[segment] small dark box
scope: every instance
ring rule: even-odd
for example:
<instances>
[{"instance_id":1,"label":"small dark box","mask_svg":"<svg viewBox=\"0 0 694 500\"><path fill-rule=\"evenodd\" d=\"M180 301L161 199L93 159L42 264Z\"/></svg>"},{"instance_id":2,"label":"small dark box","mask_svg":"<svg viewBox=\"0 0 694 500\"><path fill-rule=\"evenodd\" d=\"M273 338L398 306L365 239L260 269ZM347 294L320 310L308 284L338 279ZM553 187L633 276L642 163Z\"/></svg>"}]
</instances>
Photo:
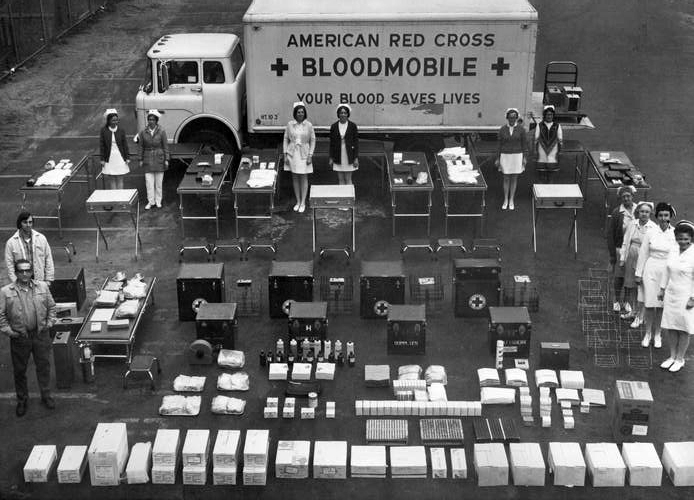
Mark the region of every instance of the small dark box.
<instances>
[{"instance_id":1,"label":"small dark box","mask_svg":"<svg viewBox=\"0 0 694 500\"><path fill-rule=\"evenodd\" d=\"M86 288L83 268L69 268L57 267L54 280L51 284L50 290L55 302L58 303L75 303L78 311L81 310L86 298Z\"/></svg>"},{"instance_id":2,"label":"small dark box","mask_svg":"<svg viewBox=\"0 0 694 500\"><path fill-rule=\"evenodd\" d=\"M196 318L196 326L197 338L207 340L213 345L220 345L225 349L234 349L235 341L237 334L238 327L236 315L237 307L236 303L206 303L200 305Z\"/></svg>"},{"instance_id":3,"label":"small dark box","mask_svg":"<svg viewBox=\"0 0 694 500\"><path fill-rule=\"evenodd\" d=\"M393 304L405 304L405 275L401 261L363 261L361 270L360 283L360 317L365 318L385 318L388 314L389 306Z\"/></svg>"},{"instance_id":4,"label":"small dark box","mask_svg":"<svg viewBox=\"0 0 694 500\"><path fill-rule=\"evenodd\" d=\"M501 339L504 343L504 357L519 358L528 358L530 350L531 324L530 316L526 307L489 307L490 320L489 325L489 344L490 352L494 353L496 348L496 342Z\"/></svg>"},{"instance_id":5,"label":"small dark box","mask_svg":"<svg viewBox=\"0 0 694 500\"><path fill-rule=\"evenodd\" d=\"M425 305L391 305L388 312L387 325L387 354L421 355L425 354L426 342L426 309Z\"/></svg>"},{"instance_id":6,"label":"small dark box","mask_svg":"<svg viewBox=\"0 0 694 500\"><path fill-rule=\"evenodd\" d=\"M540 357L539 368L560 370L563 369L567 370L570 369L570 347L569 343L553 342L541 342L540 347Z\"/></svg>"},{"instance_id":7,"label":"small dark box","mask_svg":"<svg viewBox=\"0 0 694 500\"><path fill-rule=\"evenodd\" d=\"M500 301L500 292L501 288L500 279L501 268L498 259L455 259L453 272L455 279L454 316L459 317L481 317L488 316L488 307L493 306L498 306Z\"/></svg>"},{"instance_id":8,"label":"small dark box","mask_svg":"<svg viewBox=\"0 0 694 500\"><path fill-rule=\"evenodd\" d=\"M196 319L196 313L193 307L193 302L197 299L203 299L209 303L220 303L226 300L225 292L224 269L224 263L208 263L204 264L181 264L177 281L178 308L180 321L192 321Z\"/></svg>"},{"instance_id":9,"label":"small dark box","mask_svg":"<svg viewBox=\"0 0 694 500\"><path fill-rule=\"evenodd\" d=\"M328 323L327 314L327 302L299 302L293 301L290 306L288 323L289 339L294 339L301 340L305 338L311 340L326 340L327 336Z\"/></svg>"},{"instance_id":10,"label":"small dark box","mask_svg":"<svg viewBox=\"0 0 694 500\"><path fill-rule=\"evenodd\" d=\"M269 316L274 319L288 316L290 301L296 301L309 302L313 300L313 261L291 261L279 262L273 261L268 279Z\"/></svg>"},{"instance_id":11,"label":"small dark box","mask_svg":"<svg viewBox=\"0 0 694 500\"><path fill-rule=\"evenodd\" d=\"M59 319L56 323L50 330L51 337L53 338L53 351L55 374L55 381L57 389L70 389L74 380L75 362L78 357L74 340L83 324L84 318L80 317L68 317Z\"/></svg>"}]
</instances>

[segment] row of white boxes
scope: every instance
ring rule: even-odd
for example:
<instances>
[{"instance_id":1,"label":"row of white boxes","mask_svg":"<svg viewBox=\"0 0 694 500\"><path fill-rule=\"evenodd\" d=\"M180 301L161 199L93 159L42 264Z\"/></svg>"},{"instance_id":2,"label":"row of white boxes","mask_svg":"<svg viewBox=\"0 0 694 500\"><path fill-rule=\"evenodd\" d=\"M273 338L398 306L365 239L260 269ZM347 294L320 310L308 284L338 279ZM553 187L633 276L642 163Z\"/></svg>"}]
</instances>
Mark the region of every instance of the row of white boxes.
<instances>
[{"instance_id":1,"label":"row of white boxes","mask_svg":"<svg viewBox=\"0 0 694 500\"><path fill-rule=\"evenodd\" d=\"M407 401L385 400L357 400L355 403L355 412L357 416L451 416L481 416L482 410L482 403L479 401Z\"/></svg>"}]
</instances>

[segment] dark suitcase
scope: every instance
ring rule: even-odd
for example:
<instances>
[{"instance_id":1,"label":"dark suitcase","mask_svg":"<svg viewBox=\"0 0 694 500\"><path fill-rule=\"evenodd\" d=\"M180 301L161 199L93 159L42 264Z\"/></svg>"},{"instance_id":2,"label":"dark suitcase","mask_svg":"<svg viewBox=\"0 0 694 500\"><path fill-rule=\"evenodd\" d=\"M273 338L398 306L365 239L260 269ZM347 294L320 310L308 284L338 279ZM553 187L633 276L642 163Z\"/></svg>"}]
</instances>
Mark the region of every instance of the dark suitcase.
<instances>
[{"instance_id":1,"label":"dark suitcase","mask_svg":"<svg viewBox=\"0 0 694 500\"><path fill-rule=\"evenodd\" d=\"M198 309L196 317L196 328L197 338L206 340L214 346L220 346L224 349L234 349L236 336L238 331L237 312L237 307L236 303L202 303Z\"/></svg>"},{"instance_id":2,"label":"dark suitcase","mask_svg":"<svg viewBox=\"0 0 694 500\"><path fill-rule=\"evenodd\" d=\"M303 302L293 301L290 306L288 324L289 340L296 339L299 341L303 339L316 340L326 340L328 327L327 310L328 305L327 302Z\"/></svg>"},{"instance_id":3,"label":"dark suitcase","mask_svg":"<svg viewBox=\"0 0 694 500\"><path fill-rule=\"evenodd\" d=\"M421 355L425 354L426 344L426 305L391 305L388 312L387 325L387 354Z\"/></svg>"},{"instance_id":4,"label":"dark suitcase","mask_svg":"<svg viewBox=\"0 0 694 500\"><path fill-rule=\"evenodd\" d=\"M501 267L498 260L492 259L455 259L454 264L455 289L454 306L454 316L459 317L487 317L489 306L498 306L500 302L500 293L501 289L500 276Z\"/></svg>"},{"instance_id":5,"label":"dark suitcase","mask_svg":"<svg viewBox=\"0 0 694 500\"><path fill-rule=\"evenodd\" d=\"M539 368L560 370L563 369L567 370L570 369L570 343L554 342L541 342L540 347L540 355Z\"/></svg>"},{"instance_id":6,"label":"dark suitcase","mask_svg":"<svg viewBox=\"0 0 694 500\"><path fill-rule=\"evenodd\" d=\"M75 303L78 311L80 311L86 299L86 288L83 268L67 268L59 267L56 268L54 281L51 283L50 290L55 302L58 303Z\"/></svg>"},{"instance_id":7,"label":"dark suitcase","mask_svg":"<svg viewBox=\"0 0 694 500\"><path fill-rule=\"evenodd\" d=\"M60 318L50 330L53 341L53 351L55 374L55 381L57 389L70 389L74 381L75 375L76 361L78 357L77 350L74 341L82 325L84 318L80 317Z\"/></svg>"},{"instance_id":8,"label":"dark suitcase","mask_svg":"<svg viewBox=\"0 0 694 500\"><path fill-rule=\"evenodd\" d=\"M401 261L363 261L361 270L360 283L360 317L365 318L386 318L388 314L388 309L391 304L405 304L405 275Z\"/></svg>"},{"instance_id":9,"label":"dark suitcase","mask_svg":"<svg viewBox=\"0 0 694 500\"><path fill-rule=\"evenodd\" d=\"M185 263L180 266L179 274L177 278L177 290L179 317L179 321L194 321L196 317L196 311L193 304L201 299L209 303L220 303L226 300L225 290L224 269L224 263L189 264Z\"/></svg>"},{"instance_id":10,"label":"dark suitcase","mask_svg":"<svg viewBox=\"0 0 694 500\"><path fill-rule=\"evenodd\" d=\"M501 339L504 343L504 357L517 358L528 358L530 350L531 324L530 316L526 307L489 307L490 320L489 325L489 342L490 352L494 354L496 347L496 342Z\"/></svg>"},{"instance_id":11,"label":"dark suitcase","mask_svg":"<svg viewBox=\"0 0 694 500\"><path fill-rule=\"evenodd\" d=\"M313 261L291 261L279 262L273 261L268 279L269 317L274 318L286 318L289 313L290 301L309 302L313 301Z\"/></svg>"}]
</instances>

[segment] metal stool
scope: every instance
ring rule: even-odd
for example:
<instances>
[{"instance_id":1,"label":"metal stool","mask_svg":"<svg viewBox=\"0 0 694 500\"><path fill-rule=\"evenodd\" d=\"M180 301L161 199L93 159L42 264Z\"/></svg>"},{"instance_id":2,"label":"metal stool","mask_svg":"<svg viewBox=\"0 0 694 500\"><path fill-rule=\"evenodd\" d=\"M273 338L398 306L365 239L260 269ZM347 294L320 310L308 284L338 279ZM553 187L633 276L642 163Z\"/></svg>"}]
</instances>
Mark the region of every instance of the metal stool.
<instances>
[{"instance_id":1,"label":"metal stool","mask_svg":"<svg viewBox=\"0 0 694 500\"><path fill-rule=\"evenodd\" d=\"M219 240L212 244L211 257L214 262L218 250L230 249L240 251L240 260L243 260L244 255L245 251L242 240L237 238L234 238L226 240Z\"/></svg>"},{"instance_id":2,"label":"metal stool","mask_svg":"<svg viewBox=\"0 0 694 500\"><path fill-rule=\"evenodd\" d=\"M459 238L442 238L437 240L437 246L435 251L438 255L438 252L445 248L448 249L449 257L450 259L452 252L452 250L457 249L464 253L467 253L467 250L463 243L463 240Z\"/></svg>"},{"instance_id":3,"label":"metal stool","mask_svg":"<svg viewBox=\"0 0 694 500\"><path fill-rule=\"evenodd\" d=\"M409 248L416 249L426 249L431 254L435 253L430 240L423 238L419 239L413 238L402 240L401 247L401 253L404 254Z\"/></svg>"},{"instance_id":4,"label":"metal stool","mask_svg":"<svg viewBox=\"0 0 694 500\"><path fill-rule=\"evenodd\" d=\"M127 385L128 377L132 374L137 374L146 373L150 379L151 385L151 389L154 391L156 387L155 384L155 375L153 372L154 365L156 364L157 375L161 374L161 368L157 357L149 355L134 355L126 372L123 377L123 385L124 389L127 389Z\"/></svg>"},{"instance_id":5,"label":"metal stool","mask_svg":"<svg viewBox=\"0 0 694 500\"><path fill-rule=\"evenodd\" d=\"M479 238L473 240L473 246L472 250L473 254L478 254L474 257L491 258L495 258L501 262L501 245L496 238Z\"/></svg>"},{"instance_id":6,"label":"metal stool","mask_svg":"<svg viewBox=\"0 0 694 500\"><path fill-rule=\"evenodd\" d=\"M185 238L181 244L179 248L179 262L182 262L185 251L192 250L200 250L206 252L208 262L212 253L212 244L205 240L204 243L199 239L193 238Z\"/></svg>"},{"instance_id":7,"label":"metal stool","mask_svg":"<svg viewBox=\"0 0 694 500\"><path fill-rule=\"evenodd\" d=\"M273 254L273 260L275 259L277 251L277 245L274 239L269 239L263 240L261 239L255 239L250 242L246 248L245 257L248 261L248 253L255 248L264 249L270 250Z\"/></svg>"}]
</instances>

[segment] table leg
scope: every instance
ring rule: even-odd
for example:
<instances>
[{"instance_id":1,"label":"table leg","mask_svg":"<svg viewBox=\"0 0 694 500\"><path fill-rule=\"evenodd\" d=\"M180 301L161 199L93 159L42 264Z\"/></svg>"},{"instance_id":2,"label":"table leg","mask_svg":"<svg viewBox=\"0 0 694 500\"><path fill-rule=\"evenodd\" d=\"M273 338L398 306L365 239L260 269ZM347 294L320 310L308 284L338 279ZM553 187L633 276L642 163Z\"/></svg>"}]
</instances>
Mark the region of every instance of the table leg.
<instances>
[{"instance_id":1,"label":"table leg","mask_svg":"<svg viewBox=\"0 0 694 500\"><path fill-rule=\"evenodd\" d=\"M57 197L58 200L57 205L57 216L58 220L59 234L60 238L62 238L62 219L61 215L62 203L62 190L58 190Z\"/></svg>"},{"instance_id":2,"label":"table leg","mask_svg":"<svg viewBox=\"0 0 694 500\"><path fill-rule=\"evenodd\" d=\"M395 192L391 192L391 196L392 216L392 236L395 237L396 223L396 207L397 205L396 200L396 196Z\"/></svg>"},{"instance_id":3,"label":"table leg","mask_svg":"<svg viewBox=\"0 0 694 500\"><path fill-rule=\"evenodd\" d=\"M355 205L353 205L352 208L352 254L356 253L356 245L355 224Z\"/></svg>"},{"instance_id":4,"label":"table leg","mask_svg":"<svg viewBox=\"0 0 694 500\"><path fill-rule=\"evenodd\" d=\"M536 252L536 215L537 217L535 206L535 201L533 197L532 204L532 216L533 238L533 248L535 254Z\"/></svg>"},{"instance_id":5,"label":"table leg","mask_svg":"<svg viewBox=\"0 0 694 500\"><path fill-rule=\"evenodd\" d=\"M480 231L482 238L485 234L485 229L486 207L486 191L482 191L481 211L480 224Z\"/></svg>"},{"instance_id":6,"label":"table leg","mask_svg":"<svg viewBox=\"0 0 694 500\"><path fill-rule=\"evenodd\" d=\"M577 222L577 209L574 209L574 218L573 225L574 239L575 255L575 259L577 258L578 246Z\"/></svg>"},{"instance_id":7,"label":"table leg","mask_svg":"<svg viewBox=\"0 0 694 500\"><path fill-rule=\"evenodd\" d=\"M139 214L140 204L139 197L136 206L136 214L134 222L135 228L135 260L139 259L138 258L138 243L142 244L141 243L139 233ZM130 212L131 217L132 219L132 212Z\"/></svg>"},{"instance_id":8,"label":"table leg","mask_svg":"<svg viewBox=\"0 0 694 500\"><path fill-rule=\"evenodd\" d=\"M431 213L432 197L431 190L428 194L428 198L427 217L427 236L430 236L430 229Z\"/></svg>"},{"instance_id":9,"label":"table leg","mask_svg":"<svg viewBox=\"0 0 694 500\"><path fill-rule=\"evenodd\" d=\"M221 193L221 184L220 186L220 190L219 192L215 194L215 216L216 232L216 236L218 240L219 238L219 209Z\"/></svg>"},{"instance_id":10,"label":"table leg","mask_svg":"<svg viewBox=\"0 0 694 500\"><path fill-rule=\"evenodd\" d=\"M185 238L184 220L183 209L184 211L183 204L183 194L179 192L179 212L180 216L181 234L182 239Z\"/></svg>"},{"instance_id":11,"label":"table leg","mask_svg":"<svg viewBox=\"0 0 694 500\"><path fill-rule=\"evenodd\" d=\"M316 250L316 239L317 241L316 234L316 209L312 204L312 248L314 256L315 258Z\"/></svg>"},{"instance_id":12,"label":"table leg","mask_svg":"<svg viewBox=\"0 0 694 500\"><path fill-rule=\"evenodd\" d=\"M238 198L238 194L234 192L234 201L235 223L235 236L238 240L239 236L239 218L238 220L239 215Z\"/></svg>"}]
</instances>

